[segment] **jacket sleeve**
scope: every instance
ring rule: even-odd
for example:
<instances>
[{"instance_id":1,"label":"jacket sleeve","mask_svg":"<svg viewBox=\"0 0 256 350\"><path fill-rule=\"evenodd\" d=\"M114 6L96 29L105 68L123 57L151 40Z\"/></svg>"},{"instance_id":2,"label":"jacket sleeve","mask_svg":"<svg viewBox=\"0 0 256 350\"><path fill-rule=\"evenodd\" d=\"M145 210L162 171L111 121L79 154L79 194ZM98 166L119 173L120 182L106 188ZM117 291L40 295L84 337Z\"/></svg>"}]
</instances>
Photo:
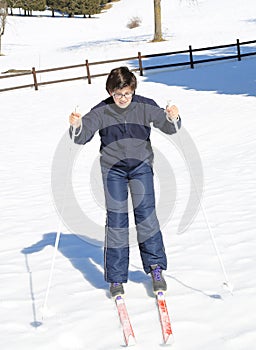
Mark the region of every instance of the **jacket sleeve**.
<instances>
[{"instance_id":1,"label":"jacket sleeve","mask_svg":"<svg viewBox=\"0 0 256 350\"><path fill-rule=\"evenodd\" d=\"M76 129L75 134L74 142L77 144L81 144L83 145L90 141L93 137L96 131L98 131L101 127L101 120L100 115L93 110L90 111L90 112L83 116L81 122L82 122L80 127ZM71 127L70 125L69 134L70 132L70 137L72 137L73 129L72 125Z\"/></svg>"},{"instance_id":2,"label":"jacket sleeve","mask_svg":"<svg viewBox=\"0 0 256 350\"><path fill-rule=\"evenodd\" d=\"M165 110L161 108L155 103L154 105L149 105L147 106L148 112L150 116L150 120L153 124L154 127L159 129L163 132L167 134L172 134L176 133L176 128L174 122L170 121L167 117ZM182 128L181 127L181 119L179 115L179 118L177 122L178 129Z\"/></svg>"}]
</instances>

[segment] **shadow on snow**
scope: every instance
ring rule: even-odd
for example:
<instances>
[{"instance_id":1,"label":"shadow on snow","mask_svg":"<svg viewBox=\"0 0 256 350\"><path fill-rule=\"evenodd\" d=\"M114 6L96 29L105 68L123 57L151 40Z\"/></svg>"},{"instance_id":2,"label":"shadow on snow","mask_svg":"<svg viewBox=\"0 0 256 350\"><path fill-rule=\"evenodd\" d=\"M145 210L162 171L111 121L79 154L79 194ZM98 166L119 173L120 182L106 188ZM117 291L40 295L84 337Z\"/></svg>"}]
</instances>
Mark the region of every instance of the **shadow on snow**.
<instances>
[{"instance_id":1,"label":"shadow on snow","mask_svg":"<svg viewBox=\"0 0 256 350\"><path fill-rule=\"evenodd\" d=\"M255 87L256 73L255 67L256 63L256 54L255 56L243 57L241 61L234 59L204 63L199 63L194 65L194 69L188 68L169 68L150 70L144 71L145 81L160 83L172 86L179 86L187 90L208 91L213 91L219 94L225 94L240 95L255 96L256 86ZM143 68L165 64L171 64L181 62L189 62L189 55L176 55L172 56L168 56L145 59L143 61ZM214 57L222 57L236 54L235 49L231 50L230 48L225 50L218 50L218 54L213 56L213 52L207 55L194 55L194 61L213 58ZM241 53L245 53L256 52L256 47L241 47ZM132 60L131 65L137 68L137 62Z\"/></svg>"},{"instance_id":2,"label":"shadow on snow","mask_svg":"<svg viewBox=\"0 0 256 350\"><path fill-rule=\"evenodd\" d=\"M94 287L98 289L105 289L107 292L109 284L104 281L104 275L103 271L104 267L104 255L103 248L89 243L78 236L74 234L61 234L58 249L71 263L74 267L76 269L81 272L85 280L86 280ZM29 247L24 248L21 253L28 255L42 251L45 247L50 246L54 247L56 238L56 232L53 232L44 234L42 239ZM129 280L137 283L144 282L149 279L148 278L143 271L129 271Z\"/></svg>"},{"instance_id":3,"label":"shadow on snow","mask_svg":"<svg viewBox=\"0 0 256 350\"><path fill-rule=\"evenodd\" d=\"M74 234L61 234L58 250L70 261L74 268L80 271L83 276L94 288L106 290L106 294L110 299L108 288L108 284L104 280L104 272L103 274L104 261L103 248L89 243L80 238ZM25 257L25 261L30 283L29 287L32 306L33 321L29 324L36 329L41 326L42 322L38 321L35 303L35 299L32 273L29 265L28 258L29 254L37 253L43 250L45 247L50 246L55 247L56 232L53 232L44 234L42 239L29 247L24 248L21 252ZM149 297L155 297L152 291L151 278L148 276L141 270L136 271L129 271L129 280L134 282L143 284ZM185 284L181 281L172 276L168 276L183 286L195 292L201 293L210 298L221 299L221 296L216 294L209 294Z\"/></svg>"}]
</instances>

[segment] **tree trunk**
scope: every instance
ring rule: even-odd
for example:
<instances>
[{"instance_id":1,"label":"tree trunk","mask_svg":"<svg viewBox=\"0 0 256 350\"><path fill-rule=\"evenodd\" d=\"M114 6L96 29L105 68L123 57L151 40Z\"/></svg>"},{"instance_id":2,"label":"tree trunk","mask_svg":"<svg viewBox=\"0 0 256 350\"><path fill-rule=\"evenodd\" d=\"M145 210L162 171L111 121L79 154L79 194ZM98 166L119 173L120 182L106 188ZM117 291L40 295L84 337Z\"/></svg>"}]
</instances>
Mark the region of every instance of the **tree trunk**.
<instances>
[{"instance_id":1,"label":"tree trunk","mask_svg":"<svg viewBox=\"0 0 256 350\"><path fill-rule=\"evenodd\" d=\"M0 34L0 55L2 55L2 36L4 35L5 31L6 20L8 13L8 9L7 2L4 0L5 1L0 1Z\"/></svg>"},{"instance_id":2,"label":"tree trunk","mask_svg":"<svg viewBox=\"0 0 256 350\"><path fill-rule=\"evenodd\" d=\"M158 41L163 41L162 34L161 14L161 0L154 0L154 16L155 28L154 37L153 41L160 42Z\"/></svg>"}]
</instances>

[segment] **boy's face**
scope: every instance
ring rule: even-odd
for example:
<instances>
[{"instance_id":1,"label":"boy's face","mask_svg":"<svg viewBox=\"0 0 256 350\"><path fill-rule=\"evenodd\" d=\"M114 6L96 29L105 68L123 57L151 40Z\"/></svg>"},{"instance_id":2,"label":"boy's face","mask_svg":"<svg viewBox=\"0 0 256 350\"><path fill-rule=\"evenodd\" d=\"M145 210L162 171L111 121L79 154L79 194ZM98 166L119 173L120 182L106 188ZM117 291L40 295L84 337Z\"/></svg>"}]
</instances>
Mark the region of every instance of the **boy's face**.
<instances>
[{"instance_id":1,"label":"boy's face","mask_svg":"<svg viewBox=\"0 0 256 350\"><path fill-rule=\"evenodd\" d=\"M134 93L134 92L129 86L121 89L118 89L113 92L110 93L110 94L113 98L116 105L121 108L125 108L128 107L132 100L132 97Z\"/></svg>"}]
</instances>

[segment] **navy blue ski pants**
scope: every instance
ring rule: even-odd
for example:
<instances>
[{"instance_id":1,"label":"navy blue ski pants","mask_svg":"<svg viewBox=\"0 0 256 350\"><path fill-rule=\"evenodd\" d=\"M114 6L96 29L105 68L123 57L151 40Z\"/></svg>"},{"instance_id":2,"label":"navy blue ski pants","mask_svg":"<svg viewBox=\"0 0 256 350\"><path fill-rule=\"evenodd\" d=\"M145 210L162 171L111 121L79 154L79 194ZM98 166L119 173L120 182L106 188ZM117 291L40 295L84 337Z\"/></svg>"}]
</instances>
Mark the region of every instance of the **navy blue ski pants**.
<instances>
[{"instance_id":1,"label":"navy blue ski pants","mask_svg":"<svg viewBox=\"0 0 256 350\"><path fill-rule=\"evenodd\" d=\"M128 277L129 255L129 226L128 203L128 188L130 191L133 208L139 248L144 270L146 273L150 273L150 266L156 264L161 266L165 270L167 266L167 261L161 232L155 209L155 199L152 167L145 162L136 167L129 169L123 167L102 168L103 181L107 213L105 244L104 250L105 262L105 280L108 282L127 282Z\"/></svg>"}]
</instances>

